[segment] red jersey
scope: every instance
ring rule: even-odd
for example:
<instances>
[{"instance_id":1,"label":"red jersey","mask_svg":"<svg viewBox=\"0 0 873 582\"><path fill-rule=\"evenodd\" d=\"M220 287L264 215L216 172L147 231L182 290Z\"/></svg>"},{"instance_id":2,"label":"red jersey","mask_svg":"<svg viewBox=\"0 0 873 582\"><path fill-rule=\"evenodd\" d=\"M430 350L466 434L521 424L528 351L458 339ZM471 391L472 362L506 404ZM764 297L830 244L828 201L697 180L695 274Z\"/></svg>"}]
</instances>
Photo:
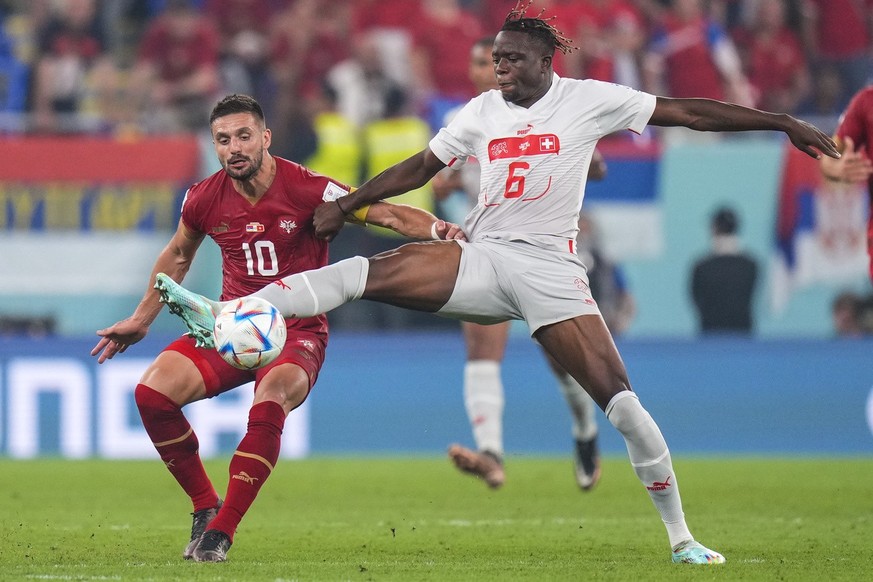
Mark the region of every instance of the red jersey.
<instances>
[{"instance_id":1,"label":"red jersey","mask_svg":"<svg viewBox=\"0 0 873 582\"><path fill-rule=\"evenodd\" d=\"M160 16L150 24L144 35L139 48L139 56L140 60L152 63L157 69L162 80L173 82L186 77L201 67L217 65L219 58L219 34L209 19L199 19L196 28L189 30L183 35L176 34L166 17Z\"/></svg>"},{"instance_id":2,"label":"red jersey","mask_svg":"<svg viewBox=\"0 0 873 582\"><path fill-rule=\"evenodd\" d=\"M413 45L427 55L429 62L428 74L437 93L444 97L459 99L468 99L476 95L468 75L468 66L470 49L482 36L481 26L473 14L464 10L458 10L450 20L443 20L432 15L425 9L419 19L409 23Z\"/></svg>"},{"instance_id":3,"label":"red jersey","mask_svg":"<svg viewBox=\"0 0 873 582\"><path fill-rule=\"evenodd\" d=\"M778 105L772 104L773 94L792 90L794 78L805 70L807 65L801 42L792 30L785 27L773 37L765 39L755 35L738 33L736 46L742 47L742 51L745 56L745 67L750 81L760 94L759 107L769 110L779 109Z\"/></svg>"},{"instance_id":4,"label":"red jersey","mask_svg":"<svg viewBox=\"0 0 873 582\"><path fill-rule=\"evenodd\" d=\"M867 26L868 14L873 8L873 0L811 0L818 18L817 48L821 55L833 59L843 59L865 54L870 42L870 37Z\"/></svg>"},{"instance_id":5,"label":"red jersey","mask_svg":"<svg viewBox=\"0 0 873 582\"><path fill-rule=\"evenodd\" d=\"M702 18L691 21L683 21L670 15L665 20L663 27L654 36L652 49L664 58L667 74L667 81L670 96L682 98L703 97L719 100L724 99L724 94L721 75L713 59L712 48L717 42L721 42L725 36L724 31L714 23Z\"/></svg>"},{"instance_id":6,"label":"red jersey","mask_svg":"<svg viewBox=\"0 0 873 582\"><path fill-rule=\"evenodd\" d=\"M223 169L193 186L187 192L183 203L181 219L188 228L210 236L221 249L223 277L221 301L250 294L275 281L292 274L325 266L328 261L327 241L315 237L313 225L314 209L323 202L349 193L348 187L282 158L275 157L276 173L273 183L254 206L235 190L231 179ZM327 333L327 321L324 315L287 321L289 328Z\"/></svg>"},{"instance_id":7,"label":"red jersey","mask_svg":"<svg viewBox=\"0 0 873 582\"><path fill-rule=\"evenodd\" d=\"M850 137L854 142L856 148L862 147L868 158L873 159L873 86L869 86L855 94L841 117L835 133L840 138ZM873 176L867 184L873 200Z\"/></svg>"},{"instance_id":8,"label":"red jersey","mask_svg":"<svg viewBox=\"0 0 873 582\"><path fill-rule=\"evenodd\" d=\"M868 158L873 159L873 86L869 86L855 94L839 121L835 135L843 139L850 137L854 142L856 148L862 148ZM869 211L868 220L868 253L871 259L870 268L870 276L873 281L873 175L868 180Z\"/></svg>"}]
</instances>

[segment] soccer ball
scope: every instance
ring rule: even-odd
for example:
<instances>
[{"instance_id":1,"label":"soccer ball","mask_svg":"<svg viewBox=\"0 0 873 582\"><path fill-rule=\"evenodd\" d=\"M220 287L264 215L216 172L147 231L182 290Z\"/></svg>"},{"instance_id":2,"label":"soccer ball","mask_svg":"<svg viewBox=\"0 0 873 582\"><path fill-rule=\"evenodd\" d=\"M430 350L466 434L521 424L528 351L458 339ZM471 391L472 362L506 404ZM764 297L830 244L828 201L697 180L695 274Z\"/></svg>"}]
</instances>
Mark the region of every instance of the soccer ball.
<instances>
[{"instance_id":1,"label":"soccer ball","mask_svg":"<svg viewBox=\"0 0 873 582\"><path fill-rule=\"evenodd\" d=\"M265 366L277 358L285 344L287 331L282 314L268 301L255 297L232 300L217 315L214 328L216 350L225 361L236 368L250 370Z\"/></svg>"}]
</instances>

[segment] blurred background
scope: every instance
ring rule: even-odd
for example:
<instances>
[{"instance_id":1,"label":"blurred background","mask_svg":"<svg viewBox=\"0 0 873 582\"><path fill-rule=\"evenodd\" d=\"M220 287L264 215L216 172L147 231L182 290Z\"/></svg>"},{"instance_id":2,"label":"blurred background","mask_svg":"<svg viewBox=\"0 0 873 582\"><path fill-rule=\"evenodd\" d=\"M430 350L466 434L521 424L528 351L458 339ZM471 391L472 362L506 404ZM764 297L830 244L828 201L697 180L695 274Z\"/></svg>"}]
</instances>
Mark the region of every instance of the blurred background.
<instances>
[{"instance_id":1,"label":"blurred background","mask_svg":"<svg viewBox=\"0 0 873 582\"><path fill-rule=\"evenodd\" d=\"M473 42L497 32L514 0L0 0L0 453L20 458L49 453L70 456L153 456L129 396L143 367L181 327L172 316L161 314L146 341L99 369L88 355L97 330L129 315L142 295L154 260L175 227L186 187L218 170L206 121L213 104L226 93L250 93L262 103L273 135L272 152L354 185L423 148L451 109L475 95L467 68ZM708 452L769 451L870 452L869 358L873 318L865 245L868 199L864 189L823 184L815 161L795 151L780 133L711 134L649 130L642 135L613 135L599 144L609 169L605 179L587 186L582 246L612 273L600 304L616 303L618 341L636 387L668 436L678 433L674 449ZM662 95L713 97L798 116L831 133L851 96L872 79L873 4L862 0L537 0L530 12L543 8L580 50L554 59L561 76L607 80ZM288 421L286 456L339 451L438 451L452 440L469 438L461 397L463 346L457 322L359 301L331 312L332 347L313 399ZM506 367L507 451L556 452L568 447L563 430L541 431L542 424L569 423L544 363L523 326L514 327ZM251 393L239 389L194 411L206 454L233 450ZM331 260L393 248L404 240L370 229L347 227L331 246ZM214 245L205 242L186 284L213 297L220 290L220 258ZM705 261L724 254L742 257L751 273L737 289L708 277ZM443 215L449 200L426 187L401 199ZM789 410L764 431L755 412L773 399ZM749 312L744 322L713 325L729 308ZM621 443L604 434L606 450L621 451ZM837 406L820 406L823 390Z\"/></svg>"}]
</instances>

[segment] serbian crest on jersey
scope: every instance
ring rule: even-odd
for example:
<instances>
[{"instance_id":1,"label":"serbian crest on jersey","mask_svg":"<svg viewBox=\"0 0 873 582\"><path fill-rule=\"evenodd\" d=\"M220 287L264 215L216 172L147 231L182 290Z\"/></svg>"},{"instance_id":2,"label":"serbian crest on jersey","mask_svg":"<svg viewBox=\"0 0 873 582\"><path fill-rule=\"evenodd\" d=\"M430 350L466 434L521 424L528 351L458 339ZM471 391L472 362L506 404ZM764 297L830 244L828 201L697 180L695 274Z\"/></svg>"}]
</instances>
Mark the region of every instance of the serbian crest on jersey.
<instances>
[{"instance_id":1,"label":"serbian crest on jersey","mask_svg":"<svg viewBox=\"0 0 873 582\"><path fill-rule=\"evenodd\" d=\"M519 137L511 137L495 139L490 142L488 147L489 161L500 159L539 155L558 154L560 150L560 143L556 134L532 134Z\"/></svg>"},{"instance_id":2,"label":"serbian crest on jersey","mask_svg":"<svg viewBox=\"0 0 873 582\"><path fill-rule=\"evenodd\" d=\"M290 219L280 219L279 228L283 230L289 234L298 226L294 220Z\"/></svg>"}]
</instances>

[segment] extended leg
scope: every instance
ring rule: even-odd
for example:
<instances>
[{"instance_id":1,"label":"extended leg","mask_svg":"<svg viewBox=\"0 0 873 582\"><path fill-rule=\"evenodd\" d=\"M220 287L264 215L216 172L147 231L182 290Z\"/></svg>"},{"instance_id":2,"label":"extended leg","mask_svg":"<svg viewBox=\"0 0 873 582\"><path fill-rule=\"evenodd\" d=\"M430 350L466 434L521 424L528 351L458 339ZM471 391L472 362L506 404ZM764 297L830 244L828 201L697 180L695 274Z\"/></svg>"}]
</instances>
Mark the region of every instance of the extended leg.
<instances>
[{"instance_id":1,"label":"extended leg","mask_svg":"<svg viewBox=\"0 0 873 582\"><path fill-rule=\"evenodd\" d=\"M322 268L288 276L252 294L270 301L287 317L309 317L327 312L348 302L361 298L426 312L435 312L447 302L454 288L461 252L459 245L449 241L434 241L419 243L410 243L368 259L353 257ZM215 316L221 304L189 291L176 283L165 274L158 273L155 286L172 313L181 317L200 346L214 347L213 331Z\"/></svg>"},{"instance_id":2,"label":"extended leg","mask_svg":"<svg viewBox=\"0 0 873 582\"><path fill-rule=\"evenodd\" d=\"M675 477L668 448L658 427L631 390L624 365L602 318L597 315L585 315L542 328L535 333L536 337L551 356L582 385L605 411L610 422L617 428L624 438L634 471L647 490L666 527L673 554L673 561L693 563L720 563L725 560L721 555L705 548L693 540L685 522L677 481Z\"/></svg>"}]
</instances>

